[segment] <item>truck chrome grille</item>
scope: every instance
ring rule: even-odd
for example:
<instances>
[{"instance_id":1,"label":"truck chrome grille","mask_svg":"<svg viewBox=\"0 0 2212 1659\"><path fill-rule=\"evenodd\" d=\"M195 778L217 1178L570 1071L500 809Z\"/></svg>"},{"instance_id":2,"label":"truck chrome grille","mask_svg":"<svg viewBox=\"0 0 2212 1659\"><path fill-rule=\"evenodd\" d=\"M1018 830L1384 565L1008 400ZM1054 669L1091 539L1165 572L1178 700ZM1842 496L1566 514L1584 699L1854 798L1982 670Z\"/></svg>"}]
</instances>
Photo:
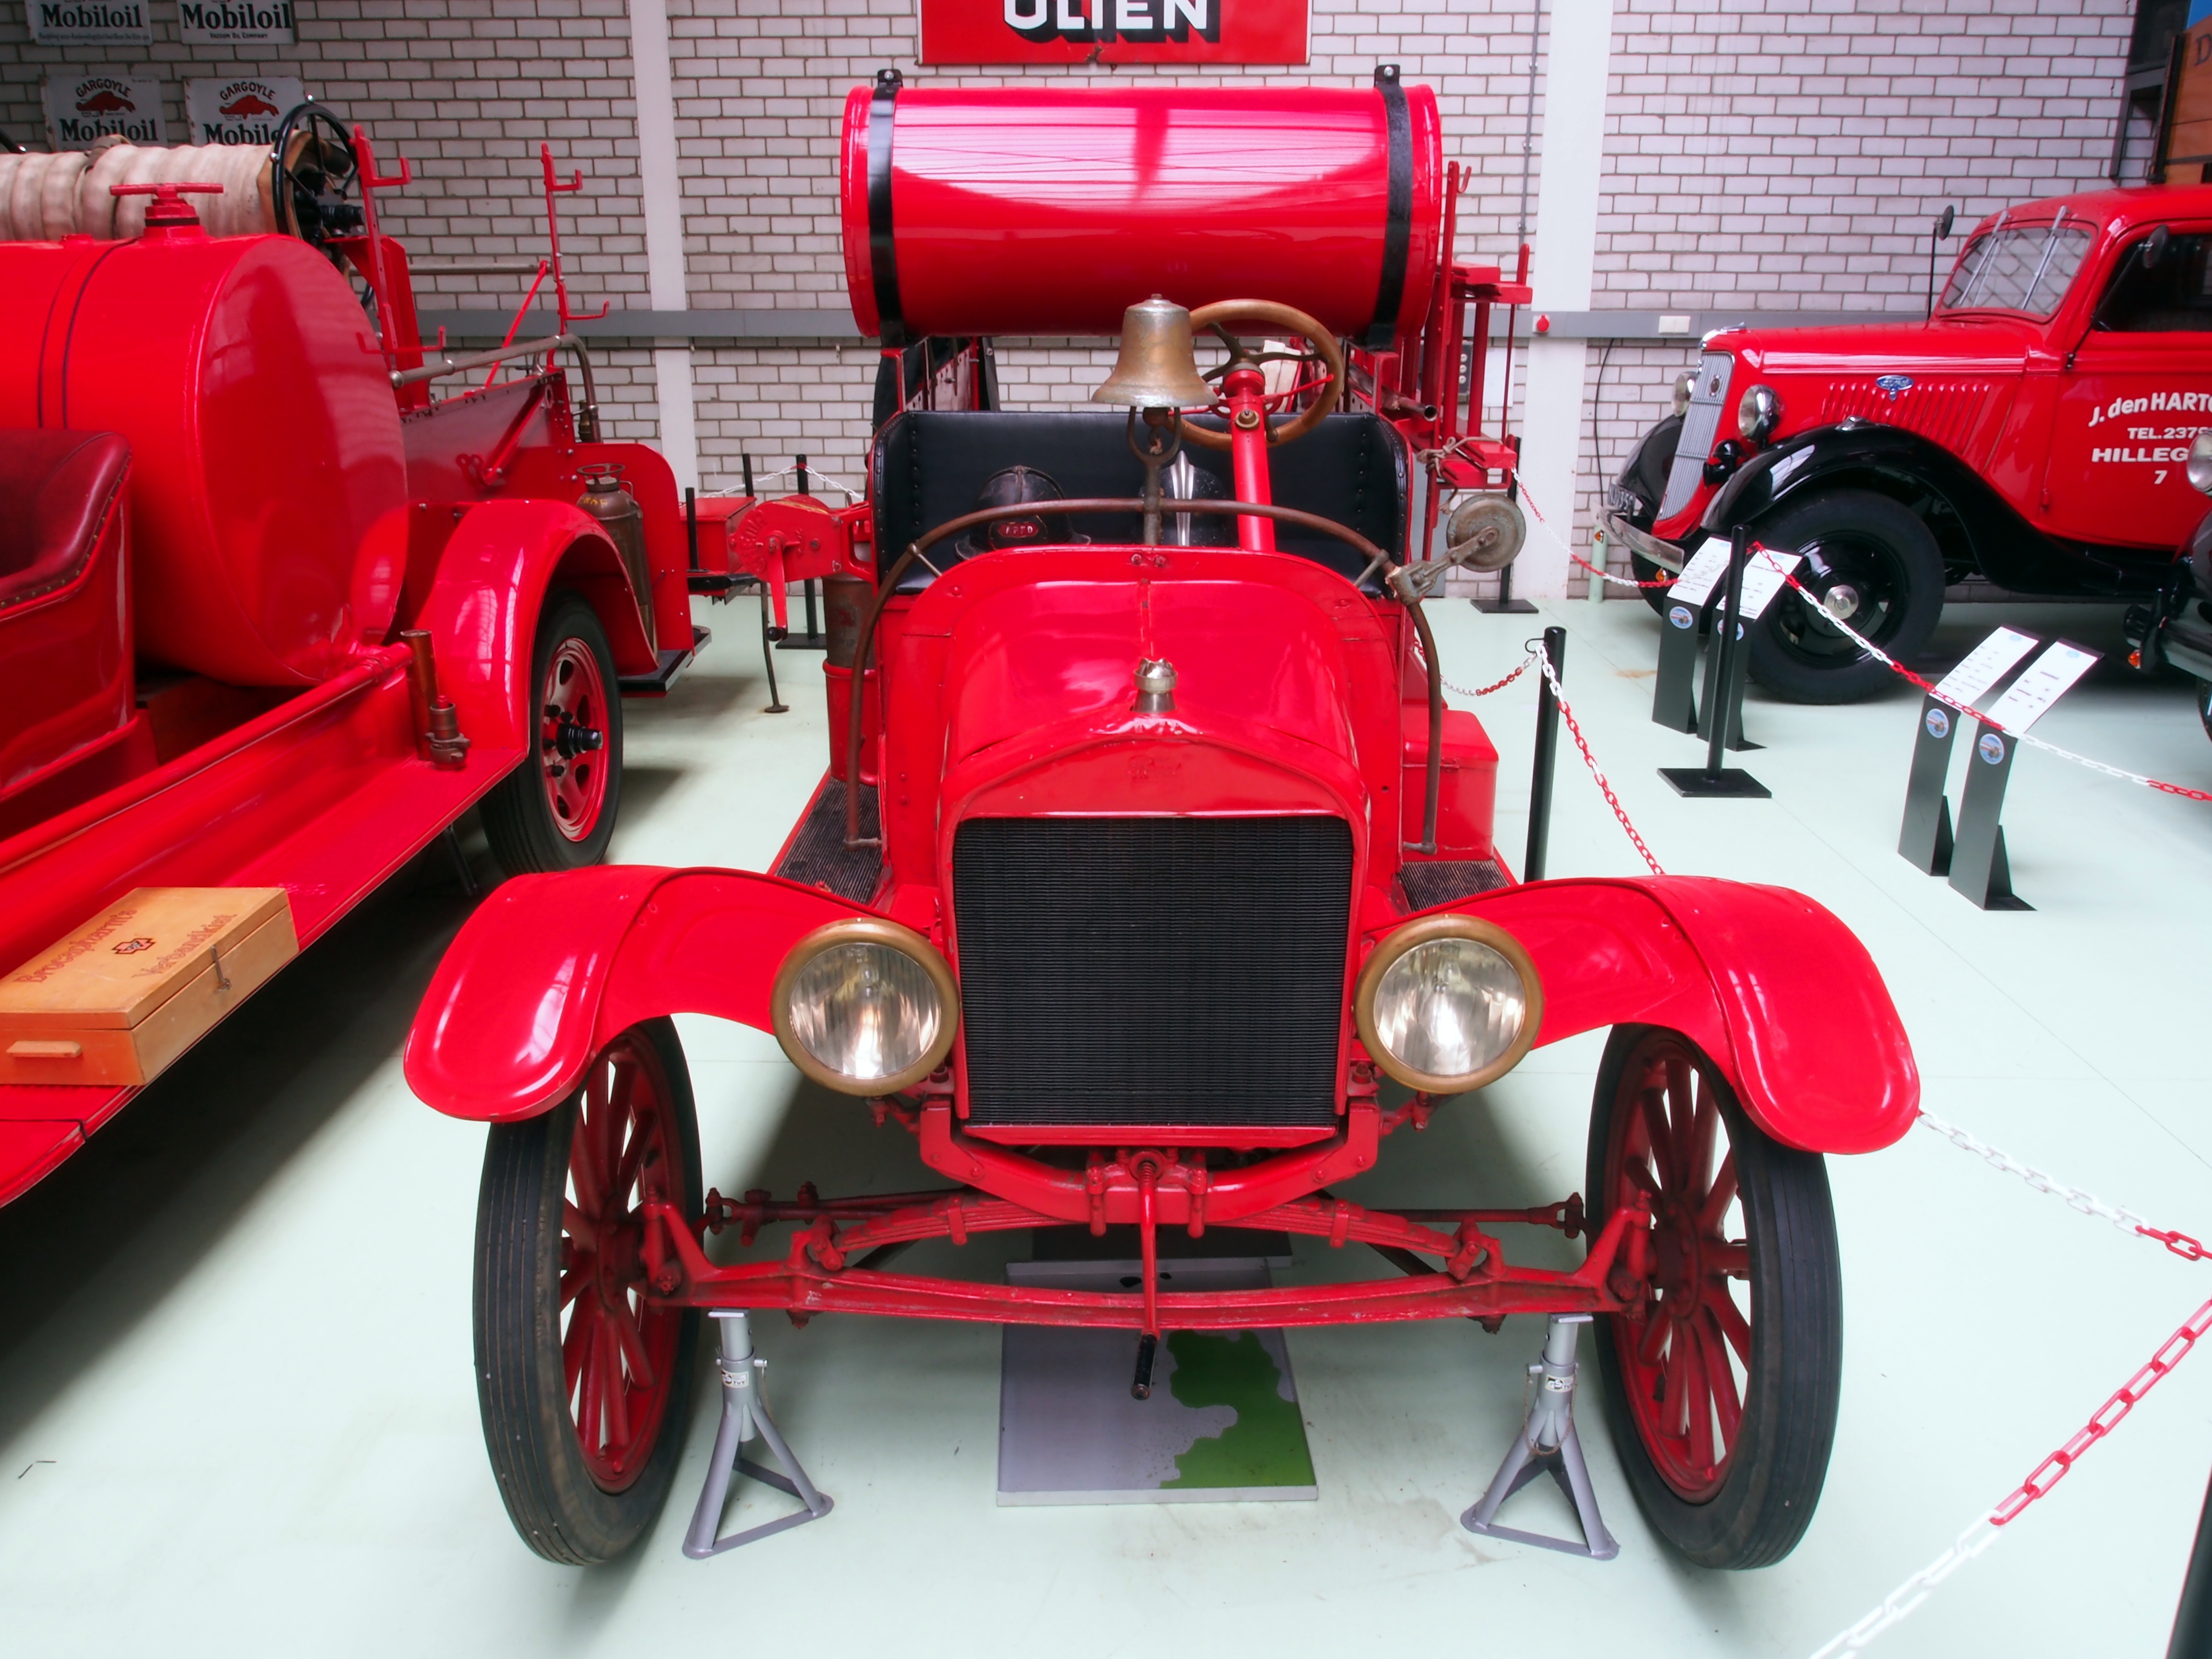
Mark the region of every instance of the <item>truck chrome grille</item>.
<instances>
[{"instance_id":1,"label":"truck chrome grille","mask_svg":"<svg viewBox=\"0 0 2212 1659\"><path fill-rule=\"evenodd\" d=\"M1254 817L977 818L959 826L953 857L955 927L970 1119L978 1125L1184 1124L1200 1126L1324 1127L1334 1121L1336 1063L1349 943L1352 848L1348 824L1330 816Z\"/></svg>"},{"instance_id":2,"label":"truck chrome grille","mask_svg":"<svg viewBox=\"0 0 2212 1659\"><path fill-rule=\"evenodd\" d=\"M1693 499L1701 481L1703 467L1715 443L1728 403L1735 362L1732 353L1708 350L1703 354L1663 497L1656 518L1662 521L1682 511Z\"/></svg>"}]
</instances>

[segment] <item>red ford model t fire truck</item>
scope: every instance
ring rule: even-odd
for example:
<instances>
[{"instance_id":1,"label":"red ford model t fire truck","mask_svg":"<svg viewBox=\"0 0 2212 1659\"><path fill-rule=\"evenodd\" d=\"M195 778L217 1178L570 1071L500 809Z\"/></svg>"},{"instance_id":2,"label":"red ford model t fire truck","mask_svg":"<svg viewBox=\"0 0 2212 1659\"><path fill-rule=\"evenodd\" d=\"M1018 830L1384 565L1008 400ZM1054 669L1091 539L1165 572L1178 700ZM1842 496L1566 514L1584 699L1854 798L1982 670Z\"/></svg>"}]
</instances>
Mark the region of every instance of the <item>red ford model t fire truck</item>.
<instances>
[{"instance_id":1,"label":"red ford model t fire truck","mask_svg":"<svg viewBox=\"0 0 2212 1659\"><path fill-rule=\"evenodd\" d=\"M587 362L579 398L555 354L582 350L564 333L461 360L428 361L416 334L406 249L377 226L373 191L407 179L379 177L367 140L312 106L289 118L273 151L246 146L7 156L0 289L20 340L0 366L0 646L12 711L0 740L0 1202L13 1199L67 1158L148 1079L475 804L507 871L569 869L602 856L620 798L622 694L659 694L693 653L683 522L667 465L643 446L597 441ZM548 214L560 189L545 158Z\"/></svg>"},{"instance_id":2,"label":"red ford model t fire truck","mask_svg":"<svg viewBox=\"0 0 2212 1659\"><path fill-rule=\"evenodd\" d=\"M1495 752L1473 715L1447 709L1422 600L1435 578L1412 487L1421 464L1477 501L1508 477L1512 451L1441 406L1472 315L1526 290L1454 262L1435 100L1384 71L1372 90L904 91L893 76L851 96L842 149L845 252L855 315L894 354L932 337L1122 332L1121 362L1091 413L896 409L872 439L867 501L834 521L850 591L828 771L771 872L610 867L510 881L478 909L441 965L408 1043L410 1084L437 1109L489 1123L475 1272L480 1401L495 1473L522 1538L553 1560L601 1561L630 1544L665 1498L688 1417L701 1310L775 1310L1108 1327L1130 1333L1140 1392L1160 1333L1546 1312L1596 1316L1610 1422L1652 1524L1693 1561L1728 1568L1775 1561L1804 1531L1825 1477L1840 1378L1840 1267L1822 1157L1890 1145L1917 1113L1917 1075L1895 1011L1865 950L1822 908L1788 890L1698 878L1513 881L1492 841ZM917 1158L942 1184L885 1197L730 1200L702 1190L692 1091L671 1014L688 1010L773 1030L804 1075L872 1110L890 1160ZM1399 1133L1504 1075L1535 1046L1607 1025L1583 1192L1529 1210L1384 1212L1335 1196ZM903 1245L1004 1230L1133 1228L1144 1268L1127 1291L1100 1293L895 1272ZM1267 1228L1379 1252L1383 1277L1231 1292L1163 1288L1157 1242L1163 1229ZM1587 1237L1587 1261L1570 1273L1516 1263L1501 1236L1516 1221ZM796 1224L768 1255L718 1261L709 1235ZM723 1491L710 1482L689 1548L712 1549ZM725 1388L742 1389L750 1360L724 1343ZM1224 360L1201 377L1193 335Z\"/></svg>"},{"instance_id":3,"label":"red ford model t fire truck","mask_svg":"<svg viewBox=\"0 0 2212 1659\"><path fill-rule=\"evenodd\" d=\"M2203 511L2185 471L2191 444L2212 422L2212 188L2179 185L2110 191L2029 203L1995 214L1973 230L1927 323L1767 331L1727 328L1707 337L1699 366L1678 389L1678 410L1649 433L1613 488L1607 527L1648 580L1705 539L1746 525L1767 543L1803 551L1816 604L1786 592L1751 630L1749 672L1777 694L1808 702L1856 699L1886 682L1887 671L1827 622L1824 609L1907 661L1930 637L1948 585L1975 576L2020 594L2153 600L2177 591L2177 556Z\"/></svg>"}]
</instances>

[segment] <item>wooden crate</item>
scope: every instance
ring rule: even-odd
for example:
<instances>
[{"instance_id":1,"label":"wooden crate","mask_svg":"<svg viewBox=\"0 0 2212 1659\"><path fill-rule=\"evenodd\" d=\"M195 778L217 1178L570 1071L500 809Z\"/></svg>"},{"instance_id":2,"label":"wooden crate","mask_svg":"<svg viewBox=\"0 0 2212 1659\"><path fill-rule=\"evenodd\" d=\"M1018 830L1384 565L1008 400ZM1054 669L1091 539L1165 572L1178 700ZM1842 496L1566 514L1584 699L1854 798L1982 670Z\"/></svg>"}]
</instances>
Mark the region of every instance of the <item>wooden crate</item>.
<instances>
[{"instance_id":1,"label":"wooden crate","mask_svg":"<svg viewBox=\"0 0 2212 1659\"><path fill-rule=\"evenodd\" d=\"M0 980L0 1084L141 1085L153 1079L298 952L298 944L287 891L272 888L141 888Z\"/></svg>"}]
</instances>

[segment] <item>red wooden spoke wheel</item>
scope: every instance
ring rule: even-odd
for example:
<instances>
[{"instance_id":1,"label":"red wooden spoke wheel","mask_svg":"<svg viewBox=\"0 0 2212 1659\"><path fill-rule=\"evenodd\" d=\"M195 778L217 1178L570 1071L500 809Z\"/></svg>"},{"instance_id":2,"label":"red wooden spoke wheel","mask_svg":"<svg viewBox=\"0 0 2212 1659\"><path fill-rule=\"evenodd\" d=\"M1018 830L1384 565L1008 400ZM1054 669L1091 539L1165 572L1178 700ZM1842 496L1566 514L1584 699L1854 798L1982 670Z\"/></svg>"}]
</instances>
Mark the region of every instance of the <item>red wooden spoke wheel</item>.
<instances>
[{"instance_id":1,"label":"red wooden spoke wheel","mask_svg":"<svg viewBox=\"0 0 2212 1659\"><path fill-rule=\"evenodd\" d=\"M599 664L585 641L573 635L562 640L548 666L539 690L538 770L556 829L571 842L586 839L596 826L606 795L606 769L600 758L605 745L605 711L610 698Z\"/></svg>"},{"instance_id":2,"label":"red wooden spoke wheel","mask_svg":"<svg viewBox=\"0 0 2212 1659\"><path fill-rule=\"evenodd\" d=\"M555 591L545 597L535 641L529 731L533 751L483 799L483 820L493 853L507 874L562 871L600 861L611 837L619 802L623 767L621 702L612 659L603 627L589 604L574 592Z\"/></svg>"},{"instance_id":3,"label":"red wooden spoke wheel","mask_svg":"<svg viewBox=\"0 0 2212 1659\"><path fill-rule=\"evenodd\" d=\"M643 1204L657 1196L696 1216L701 1188L694 1104L682 1051L671 1022L658 1018L625 1030L595 1060L576 1092L550 1113L490 1130L478 1214L476 1328L480 1396L488 1448L508 1510L526 1543L549 1559L583 1565L606 1560L627 1547L659 1511L675 1470L693 1382L698 1328L696 1311L655 1305L645 1270Z\"/></svg>"},{"instance_id":4,"label":"red wooden spoke wheel","mask_svg":"<svg viewBox=\"0 0 2212 1659\"><path fill-rule=\"evenodd\" d=\"M659 1057L645 1038L629 1032L610 1046L591 1069L578 1103L563 1211L559 1296L565 1324L562 1342L565 1386L580 1448L594 1481L605 1492L621 1492L635 1481L659 1434L674 1380L673 1364L684 1319L682 1310L649 1305L642 1249L644 1201L681 1192L681 1177L674 1173L678 1138L670 1084Z\"/></svg>"},{"instance_id":5,"label":"red wooden spoke wheel","mask_svg":"<svg viewBox=\"0 0 2212 1659\"><path fill-rule=\"evenodd\" d=\"M1692 1560L1715 1568L1766 1565L1795 1547L1816 1506L1832 1444L1839 1390L1841 1348L1840 1271L1832 1205L1821 1158L1776 1143L1747 1117L1719 1070L1686 1038L1654 1027L1621 1027L1613 1033L1601 1069L1590 1130L1589 1179L1594 1218L1649 1197L1652 1216L1650 1292L1631 1312L1601 1321L1598 1346L1607 1417L1639 1504L1657 1530Z\"/></svg>"}]
</instances>

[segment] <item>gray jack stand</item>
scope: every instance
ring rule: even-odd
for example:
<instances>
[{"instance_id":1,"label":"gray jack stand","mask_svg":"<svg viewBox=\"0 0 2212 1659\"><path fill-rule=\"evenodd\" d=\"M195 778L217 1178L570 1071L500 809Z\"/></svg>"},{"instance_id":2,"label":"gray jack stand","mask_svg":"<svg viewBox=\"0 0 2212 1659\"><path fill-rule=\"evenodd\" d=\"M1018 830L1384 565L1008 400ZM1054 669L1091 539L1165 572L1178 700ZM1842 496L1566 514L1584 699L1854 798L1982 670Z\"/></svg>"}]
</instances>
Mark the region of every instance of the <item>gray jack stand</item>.
<instances>
[{"instance_id":1,"label":"gray jack stand","mask_svg":"<svg viewBox=\"0 0 2212 1659\"><path fill-rule=\"evenodd\" d=\"M1577 1369L1576 1352L1579 1328L1592 1322L1587 1313L1551 1316L1542 1358L1528 1367L1535 1394L1522 1429L1482 1498L1462 1516L1462 1525L1474 1533L1602 1560L1613 1559L1620 1547L1603 1524L1576 1430L1572 1409ZM1586 1540L1582 1544L1496 1526L1493 1519L1504 1501L1547 1469L1574 1506Z\"/></svg>"},{"instance_id":2,"label":"gray jack stand","mask_svg":"<svg viewBox=\"0 0 2212 1659\"><path fill-rule=\"evenodd\" d=\"M753 1353L746 1311L714 1310L710 1314L719 1325L720 1344L717 1359L721 1380L723 1408L704 1486L683 1548L687 1558L703 1559L821 1518L831 1512L833 1499L816 1489L771 1419L759 1383L767 1362ZM739 1472L800 1500L805 1509L725 1537L717 1537L733 1476ZM788 1475L780 1474L739 1455L756 1430Z\"/></svg>"}]
</instances>

